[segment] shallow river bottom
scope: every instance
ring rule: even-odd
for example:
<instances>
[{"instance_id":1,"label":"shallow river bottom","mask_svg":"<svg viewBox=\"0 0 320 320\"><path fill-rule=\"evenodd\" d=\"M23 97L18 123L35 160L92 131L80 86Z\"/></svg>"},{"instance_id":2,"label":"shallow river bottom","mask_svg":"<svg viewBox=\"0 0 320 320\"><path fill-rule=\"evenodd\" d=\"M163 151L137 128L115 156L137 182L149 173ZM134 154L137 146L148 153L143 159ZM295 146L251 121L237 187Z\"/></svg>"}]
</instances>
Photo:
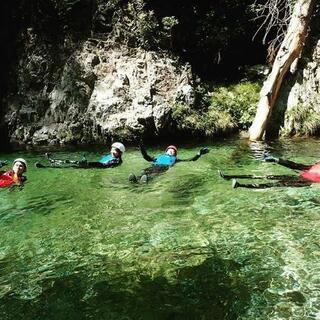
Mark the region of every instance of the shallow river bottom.
<instances>
[{"instance_id":1,"label":"shallow river bottom","mask_svg":"<svg viewBox=\"0 0 320 320\"><path fill-rule=\"evenodd\" d=\"M219 168L230 174L249 173L258 175L273 174L296 174L292 170L261 161L264 152L305 163L313 163L320 158L318 140L300 140L281 142L270 145L249 143L241 140L226 140L209 145L211 152L195 162L180 163L145 186L128 183L129 172L138 173L148 165L135 147L125 152L123 166L106 170L88 169L37 169L33 166L36 161L46 162L41 153L0 154L0 159L12 160L23 155L29 161L28 180L23 190L0 190L0 319L213 319L320 319L320 259L319 226L320 184L302 188L274 188L261 190L231 189L231 182L221 179L216 172ZM179 158L192 157L199 149L194 146L183 146L179 151ZM57 157L79 159L81 152L56 152ZM102 149L86 152L88 160L95 160L106 151ZM162 146L147 149L155 155L161 152Z\"/></svg>"}]
</instances>

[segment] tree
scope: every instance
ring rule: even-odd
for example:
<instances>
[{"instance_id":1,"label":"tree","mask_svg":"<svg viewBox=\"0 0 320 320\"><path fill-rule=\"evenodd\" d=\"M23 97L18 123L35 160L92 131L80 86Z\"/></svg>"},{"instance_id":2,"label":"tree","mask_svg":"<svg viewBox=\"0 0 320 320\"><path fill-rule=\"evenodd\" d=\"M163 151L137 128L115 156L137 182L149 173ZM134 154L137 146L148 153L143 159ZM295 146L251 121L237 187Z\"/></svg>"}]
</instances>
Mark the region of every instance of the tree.
<instances>
[{"instance_id":1,"label":"tree","mask_svg":"<svg viewBox=\"0 0 320 320\"><path fill-rule=\"evenodd\" d=\"M263 138L268 121L273 111L274 106L278 97L282 82L289 69L294 72L301 54L305 41L311 16L315 2L315 0L296 0L291 16L288 27L273 64L272 69L268 77L264 83L260 93L260 97L255 118L249 130L249 136L250 140L260 140ZM275 0L268 0L269 3ZM284 0L288 2L291 0Z\"/></svg>"}]
</instances>

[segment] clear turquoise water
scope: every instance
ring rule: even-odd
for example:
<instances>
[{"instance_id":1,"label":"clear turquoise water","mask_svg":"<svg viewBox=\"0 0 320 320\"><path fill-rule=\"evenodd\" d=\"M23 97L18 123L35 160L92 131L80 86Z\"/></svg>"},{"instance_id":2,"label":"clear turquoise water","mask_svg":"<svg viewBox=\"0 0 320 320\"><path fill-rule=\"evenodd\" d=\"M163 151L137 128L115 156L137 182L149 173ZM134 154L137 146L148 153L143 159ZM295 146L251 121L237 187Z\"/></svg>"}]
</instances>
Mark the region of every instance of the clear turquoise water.
<instances>
[{"instance_id":1,"label":"clear turquoise water","mask_svg":"<svg viewBox=\"0 0 320 320\"><path fill-rule=\"evenodd\" d=\"M230 173L279 174L293 174L292 170L260 161L262 152L267 149L274 155L311 164L320 158L319 140L300 140L281 142L270 145L252 144L239 140L228 140L210 144L211 152L196 162L179 164L147 185L131 185L127 179L130 172L138 173L148 165L136 148L128 149L121 167L107 170L51 169L34 169L33 164L38 161L46 162L40 153L22 152L11 154L0 154L0 159L12 160L23 155L29 162L28 181L22 191L0 190L0 319L222 319L320 319L320 262L319 223L320 185L302 188L277 188L261 190L231 189L231 182L222 180L217 174L218 168ZM179 154L180 158L192 157L199 148L192 146L182 146ZM55 156L79 159L82 152L56 152ZM105 151L102 149L86 153L89 160L96 160ZM152 155L161 152L163 145L148 149Z\"/></svg>"}]
</instances>

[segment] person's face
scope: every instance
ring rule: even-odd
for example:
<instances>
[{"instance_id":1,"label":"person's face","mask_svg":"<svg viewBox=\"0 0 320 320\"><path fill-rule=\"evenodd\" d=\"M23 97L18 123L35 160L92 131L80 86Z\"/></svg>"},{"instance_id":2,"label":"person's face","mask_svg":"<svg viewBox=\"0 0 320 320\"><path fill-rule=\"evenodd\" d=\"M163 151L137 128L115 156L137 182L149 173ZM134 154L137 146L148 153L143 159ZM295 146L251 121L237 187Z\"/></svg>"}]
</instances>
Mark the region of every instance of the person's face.
<instances>
[{"instance_id":1,"label":"person's face","mask_svg":"<svg viewBox=\"0 0 320 320\"><path fill-rule=\"evenodd\" d=\"M119 156L120 158L121 152L116 148L112 147L111 149L111 153L113 156L118 158Z\"/></svg>"},{"instance_id":2,"label":"person's face","mask_svg":"<svg viewBox=\"0 0 320 320\"><path fill-rule=\"evenodd\" d=\"M166 154L170 155L171 156L175 156L176 154L176 153L175 149L171 148L169 148L168 150L167 148Z\"/></svg>"},{"instance_id":3,"label":"person's face","mask_svg":"<svg viewBox=\"0 0 320 320\"><path fill-rule=\"evenodd\" d=\"M26 169L24 164L22 162L18 161L14 163L13 168L14 169L12 169L14 173L18 175L22 175L26 170L24 169Z\"/></svg>"}]
</instances>

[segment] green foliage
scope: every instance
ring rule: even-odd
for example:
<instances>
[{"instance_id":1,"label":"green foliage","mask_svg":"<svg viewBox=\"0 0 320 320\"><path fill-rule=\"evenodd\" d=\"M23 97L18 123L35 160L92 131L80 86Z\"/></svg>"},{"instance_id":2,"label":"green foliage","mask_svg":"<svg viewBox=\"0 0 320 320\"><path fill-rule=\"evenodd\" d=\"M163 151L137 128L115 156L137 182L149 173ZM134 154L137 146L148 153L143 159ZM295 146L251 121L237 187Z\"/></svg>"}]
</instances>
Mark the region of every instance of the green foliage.
<instances>
[{"instance_id":1,"label":"green foliage","mask_svg":"<svg viewBox=\"0 0 320 320\"><path fill-rule=\"evenodd\" d=\"M230 115L226 112L220 112L212 108L210 108L204 113L194 109L192 107L184 105L176 105L172 113L172 117L176 122L179 129L185 131L195 131L206 136L210 136L216 134L220 132L229 132L235 129L236 125L234 124Z\"/></svg>"},{"instance_id":2,"label":"green foliage","mask_svg":"<svg viewBox=\"0 0 320 320\"><path fill-rule=\"evenodd\" d=\"M146 47L147 48L151 46L154 41L154 32L158 27L158 23L154 16L154 12L145 10L144 9L145 4L143 0L136 0L128 3L127 12L127 20L123 20L129 23L124 27L128 27L128 31L127 35L129 39L136 41L138 46Z\"/></svg>"},{"instance_id":3,"label":"green foliage","mask_svg":"<svg viewBox=\"0 0 320 320\"><path fill-rule=\"evenodd\" d=\"M162 21L163 27L165 31L169 31L170 32L173 27L178 24L178 20L173 16L170 16L162 18Z\"/></svg>"},{"instance_id":4,"label":"green foliage","mask_svg":"<svg viewBox=\"0 0 320 320\"><path fill-rule=\"evenodd\" d=\"M258 101L259 98L260 84L256 83L248 82L243 82L238 84L225 87L221 87L216 90L212 93L211 102L210 108L212 108L220 112L224 112L228 113L239 128L244 130L248 129L252 121L255 114Z\"/></svg>"},{"instance_id":5,"label":"green foliage","mask_svg":"<svg viewBox=\"0 0 320 320\"><path fill-rule=\"evenodd\" d=\"M161 44L172 49L172 30L179 22L177 18L173 16L162 17L162 29L160 32L160 38Z\"/></svg>"},{"instance_id":6,"label":"green foliage","mask_svg":"<svg viewBox=\"0 0 320 320\"><path fill-rule=\"evenodd\" d=\"M290 109L286 114L286 122L289 123L289 128L286 130L282 130L282 135L289 135L308 136L313 135L320 131L320 114L314 110L311 106L301 103Z\"/></svg>"},{"instance_id":7,"label":"green foliage","mask_svg":"<svg viewBox=\"0 0 320 320\"><path fill-rule=\"evenodd\" d=\"M121 14L117 13L114 15L113 28L113 35L116 40L132 46L139 46L148 49L153 49L161 47L166 47L170 46L172 29L179 21L173 16L168 16L164 17L160 20L157 18L153 10L146 9L146 5L144 0L133 0L127 3L127 7L122 10Z\"/></svg>"},{"instance_id":8,"label":"green foliage","mask_svg":"<svg viewBox=\"0 0 320 320\"><path fill-rule=\"evenodd\" d=\"M255 114L259 95L260 85L257 83L245 82L227 87L221 86L209 95L202 92L203 96L201 102L198 96L197 105L193 107L184 105L179 105L175 106L172 112L172 117L176 122L179 129L187 131L195 131L206 136L210 136L219 133L227 133L238 129L247 130ZM201 93L200 89L197 94Z\"/></svg>"}]
</instances>

